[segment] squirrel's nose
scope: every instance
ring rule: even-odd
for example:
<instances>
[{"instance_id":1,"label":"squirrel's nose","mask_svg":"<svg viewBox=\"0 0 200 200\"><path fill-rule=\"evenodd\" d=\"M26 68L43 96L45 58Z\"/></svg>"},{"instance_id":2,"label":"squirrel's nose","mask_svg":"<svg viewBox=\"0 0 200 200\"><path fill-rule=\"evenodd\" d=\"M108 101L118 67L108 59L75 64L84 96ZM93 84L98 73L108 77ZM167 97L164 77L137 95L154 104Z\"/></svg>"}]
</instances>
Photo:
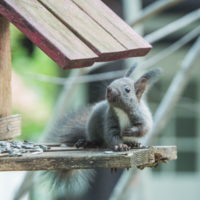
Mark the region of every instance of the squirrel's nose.
<instances>
[{"instance_id":1,"label":"squirrel's nose","mask_svg":"<svg viewBox=\"0 0 200 200\"><path fill-rule=\"evenodd\" d=\"M110 87L107 88L107 93L112 93L112 88Z\"/></svg>"},{"instance_id":2,"label":"squirrel's nose","mask_svg":"<svg viewBox=\"0 0 200 200\"><path fill-rule=\"evenodd\" d=\"M115 95L114 96L118 95L118 91L116 89L109 87L107 89L107 93L111 95Z\"/></svg>"},{"instance_id":3,"label":"squirrel's nose","mask_svg":"<svg viewBox=\"0 0 200 200\"><path fill-rule=\"evenodd\" d=\"M119 92L117 91L118 90L110 87L107 87L107 97L109 101L114 101L117 97L118 95L119 97Z\"/></svg>"}]
</instances>

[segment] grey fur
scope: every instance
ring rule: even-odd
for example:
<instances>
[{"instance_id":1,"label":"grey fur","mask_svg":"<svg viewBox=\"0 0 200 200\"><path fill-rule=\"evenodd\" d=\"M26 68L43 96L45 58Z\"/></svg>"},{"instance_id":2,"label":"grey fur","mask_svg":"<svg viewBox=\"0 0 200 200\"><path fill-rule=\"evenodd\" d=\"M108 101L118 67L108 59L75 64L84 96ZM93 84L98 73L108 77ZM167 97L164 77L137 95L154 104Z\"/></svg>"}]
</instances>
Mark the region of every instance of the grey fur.
<instances>
[{"instance_id":1,"label":"grey fur","mask_svg":"<svg viewBox=\"0 0 200 200\"><path fill-rule=\"evenodd\" d=\"M150 111L147 105L143 99L143 95L146 90L148 90L149 86L152 81L161 71L156 69L157 70L152 70L146 73L142 76L136 81L130 78L126 77L118 79L112 82L107 88L106 100L99 103L94 106L90 115L89 119L87 123L87 139L91 142L100 143L102 146L110 148L114 150L121 151L128 150L129 148L130 142L133 139L141 137L148 133L152 127L152 116ZM129 138L125 137L124 139L124 135L129 136ZM123 125L120 121L124 120ZM126 140L130 138L130 141Z\"/></svg>"},{"instance_id":2,"label":"grey fur","mask_svg":"<svg viewBox=\"0 0 200 200\"><path fill-rule=\"evenodd\" d=\"M93 170L83 169L85 170L73 170L44 172L40 172L40 181L44 183L45 185L45 181L48 180L48 185L51 192L51 199L55 200L60 199L68 199L66 200L76 199L77 197L81 197L89 188L95 174Z\"/></svg>"},{"instance_id":3,"label":"grey fur","mask_svg":"<svg viewBox=\"0 0 200 200\"><path fill-rule=\"evenodd\" d=\"M54 125L54 129L52 129L50 134L47 136L46 141L48 142L52 142L65 143L69 146L73 146L79 139L85 139L86 133L86 123L89 115L91 111L91 106L88 106L80 109L76 111L73 111L67 114L60 119L57 124Z\"/></svg>"},{"instance_id":4,"label":"grey fur","mask_svg":"<svg viewBox=\"0 0 200 200\"><path fill-rule=\"evenodd\" d=\"M89 143L93 143L101 147L106 147L118 151L128 150L132 141L147 134L151 130L152 124L152 116L147 105L144 100L143 97L144 92L148 90L150 84L155 77L159 74L160 70L152 70L146 73L137 80L136 81L128 77L132 73L136 66L129 70L125 77L115 80L107 87L106 100L100 102L93 106L84 108L67 116L60 120L58 124L55 125L55 128L47 139L50 142L64 142L69 145L75 145L78 140L84 140ZM81 187L85 186L87 188L93 177L93 170L69 170L67 171L61 171L47 172L46 174L51 175L51 184L53 186L53 194L57 195L62 194L67 197L72 196L72 193L77 194Z\"/></svg>"}]
</instances>

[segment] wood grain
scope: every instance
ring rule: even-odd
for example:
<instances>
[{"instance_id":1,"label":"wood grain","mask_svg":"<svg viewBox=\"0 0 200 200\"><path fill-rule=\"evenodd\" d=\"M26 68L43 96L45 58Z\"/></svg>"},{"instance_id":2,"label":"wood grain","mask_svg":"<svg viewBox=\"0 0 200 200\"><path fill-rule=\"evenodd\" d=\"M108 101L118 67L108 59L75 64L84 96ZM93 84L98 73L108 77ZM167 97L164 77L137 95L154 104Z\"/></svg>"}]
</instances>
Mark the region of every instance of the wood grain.
<instances>
[{"instance_id":1,"label":"wood grain","mask_svg":"<svg viewBox=\"0 0 200 200\"><path fill-rule=\"evenodd\" d=\"M10 37L9 22L4 17L0 15L0 119L10 115L12 106L11 105L11 60L10 41ZM9 131L4 131L0 129L0 137L3 141L4 140L8 138L12 138L8 132Z\"/></svg>"},{"instance_id":2,"label":"wood grain","mask_svg":"<svg viewBox=\"0 0 200 200\"><path fill-rule=\"evenodd\" d=\"M124 57L127 53L127 49L121 44L109 33L103 28L94 20L75 4L70 0L59 0L59 3L55 3L55 0L38 0L56 16L71 30L89 46L93 51L99 55L99 61L105 61L112 60L116 58L119 59ZM93 9L96 10L95 6ZM102 12L104 12L103 9Z\"/></svg>"},{"instance_id":3,"label":"wood grain","mask_svg":"<svg viewBox=\"0 0 200 200\"><path fill-rule=\"evenodd\" d=\"M20 135L21 133L21 115L11 115L6 117L0 118L0 140L10 139Z\"/></svg>"},{"instance_id":4,"label":"wood grain","mask_svg":"<svg viewBox=\"0 0 200 200\"><path fill-rule=\"evenodd\" d=\"M77 67L87 66L91 65L95 61L98 56L85 44L73 33L45 8L36 0L26 1L28 0L0 0L0 13L6 17L10 21L23 32L38 46L48 55L60 65L64 68L68 68Z\"/></svg>"},{"instance_id":5,"label":"wood grain","mask_svg":"<svg viewBox=\"0 0 200 200\"><path fill-rule=\"evenodd\" d=\"M129 52L128 56L143 56L147 54L152 47L151 46L148 42L147 42L138 34L126 23L107 6L100 0L71 0L75 3L97 23L116 39L119 43L123 45Z\"/></svg>"},{"instance_id":6,"label":"wood grain","mask_svg":"<svg viewBox=\"0 0 200 200\"><path fill-rule=\"evenodd\" d=\"M9 23L4 17L0 15L0 118L9 115L11 112L11 59L10 42L10 38Z\"/></svg>"},{"instance_id":7,"label":"wood grain","mask_svg":"<svg viewBox=\"0 0 200 200\"><path fill-rule=\"evenodd\" d=\"M135 32L111 10L99 0L59 0L59 4L57 0L0 0L0 13L23 32L39 47L50 57L62 67L65 69L70 68L83 67L92 65L95 61L108 61L137 56L143 56L150 50L151 46Z\"/></svg>"},{"instance_id":8,"label":"wood grain","mask_svg":"<svg viewBox=\"0 0 200 200\"><path fill-rule=\"evenodd\" d=\"M177 157L177 151L175 146L163 146L159 147L153 147L146 149L137 149L126 152L114 152L107 150L99 150L95 149L89 150L80 150L76 149L76 150L68 148L58 151L58 149L38 154L25 153L20 157L10 157L8 156L4 157L0 157L0 171L14 171L37 170L56 170L71 169L104 168L124 168L137 167L142 169L147 166L148 167L152 167L156 165L160 162L170 160L175 160Z\"/></svg>"}]
</instances>

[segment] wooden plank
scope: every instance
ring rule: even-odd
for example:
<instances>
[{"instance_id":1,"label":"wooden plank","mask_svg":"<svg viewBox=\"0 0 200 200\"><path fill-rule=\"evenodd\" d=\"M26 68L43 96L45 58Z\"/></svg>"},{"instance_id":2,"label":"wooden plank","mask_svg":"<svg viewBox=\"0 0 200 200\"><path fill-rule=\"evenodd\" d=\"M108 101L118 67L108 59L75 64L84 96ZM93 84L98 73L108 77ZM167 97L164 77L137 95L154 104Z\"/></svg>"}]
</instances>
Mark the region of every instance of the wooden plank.
<instances>
[{"instance_id":1,"label":"wooden plank","mask_svg":"<svg viewBox=\"0 0 200 200\"><path fill-rule=\"evenodd\" d=\"M0 118L0 140L10 139L20 135L21 133L21 115L11 115L9 116L5 116L7 117Z\"/></svg>"},{"instance_id":2,"label":"wooden plank","mask_svg":"<svg viewBox=\"0 0 200 200\"><path fill-rule=\"evenodd\" d=\"M152 167L156 165L160 162L171 160L176 160L177 156L176 146L165 146L163 147L151 147L147 149L137 149L131 150L127 152L113 152L109 150L99 150L95 149L89 150L74 150L67 147L64 151L62 146L62 151L54 150L52 148L50 152L44 152L40 154L36 154L26 153L19 157L13 156L15 157L4 156L6 157L0 157L0 171L7 171L42 170L53 170L76 169L99 168L124 168L137 167L141 169L147 166Z\"/></svg>"},{"instance_id":3,"label":"wooden plank","mask_svg":"<svg viewBox=\"0 0 200 200\"><path fill-rule=\"evenodd\" d=\"M59 0L58 4L56 0L37 0L40 2L47 8L56 16L80 38L97 54L99 55L99 57L98 61L107 61L115 59L121 59L119 58L129 57L128 53L126 48L121 44L109 33L97 23L81 9L75 4L70 0ZM104 12L103 9L102 12Z\"/></svg>"},{"instance_id":4,"label":"wooden plank","mask_svg":"<svg viewBox=\"0 0 200 200\"><path fill-rule=\"evenodd\" d=\"M26 1L28 0L0 0L0 13L10 21L29 37L34 43L38 46L48 55L60 65L64 68L68 68L77 67L87 66L91 65L95 61L98 56L89 48L73 33L54 16L43 6L36 0Z\"/></svg>"},{"instance_id":5,"label":"wooden plank","mask_svg":"<svg viewBox=\"0 0 200 200\"><path fill-rule=\"evenodd\" d=\"M152 47L151 46L148 42L147 42L138 34L126 23L107 6L100 0L71 0L75 3L90 16L100 25L107 31L117 40L124 46L125 46L128 51L129 49L129 55L127 56L143 56L147 54Z\"/></svg>"},{"instance_id":6,"label":"wooden plank","mask_svg":"<svg viewBox=\"0 0 200 200\"><path fill-rule=\"evenodd\" d=\"M4 17L0 15L0 118L3 117L10 115L11 111L11 59L10 42L10 38L9 23Z\"/></svg>"}]
</instances>

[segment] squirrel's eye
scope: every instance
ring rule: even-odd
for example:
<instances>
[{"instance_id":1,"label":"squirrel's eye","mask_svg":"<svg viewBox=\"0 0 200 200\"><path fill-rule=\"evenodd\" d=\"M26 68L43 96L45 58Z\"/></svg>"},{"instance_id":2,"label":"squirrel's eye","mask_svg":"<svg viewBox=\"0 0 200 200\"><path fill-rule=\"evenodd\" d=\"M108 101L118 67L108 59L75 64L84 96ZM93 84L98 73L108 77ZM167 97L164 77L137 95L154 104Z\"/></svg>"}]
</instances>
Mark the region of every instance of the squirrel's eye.
<instances>
[{"instance_id":1,"label":"squirrel's eye","mask_svg":"<svg viewBox=\"0 0 200 200\"><path fill-rule=\"evenodd\" d=\"M128 94L130 92L130 88L129 87L125 87L125 90Z\"/></svg>"}]
</instances>

